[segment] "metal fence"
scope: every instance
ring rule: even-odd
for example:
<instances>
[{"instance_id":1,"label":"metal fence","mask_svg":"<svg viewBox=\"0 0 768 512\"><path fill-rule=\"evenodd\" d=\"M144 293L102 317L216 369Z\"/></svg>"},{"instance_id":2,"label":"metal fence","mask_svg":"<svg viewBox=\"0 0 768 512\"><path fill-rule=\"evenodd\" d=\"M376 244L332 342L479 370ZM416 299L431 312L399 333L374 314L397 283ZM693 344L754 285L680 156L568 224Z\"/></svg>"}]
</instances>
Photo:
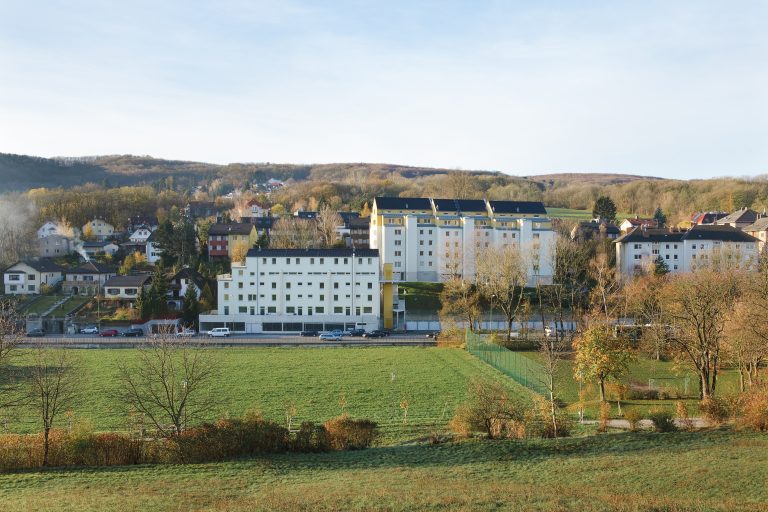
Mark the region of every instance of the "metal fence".
<instances>
[{"instance_id":1,"label":"metal fence","mask_svg":"<svg viewBox=\"0 0 768 512\"><path fill-rule=\"evenodd\" d=\"M546 389L542 379L544 375L542 366L535 360L519 352L515 352L487 340L481 335L468 331L466 335L467 348L470 353L508 376L520 384L539 394L545 394Z\"/></svg>"}]
</instances>

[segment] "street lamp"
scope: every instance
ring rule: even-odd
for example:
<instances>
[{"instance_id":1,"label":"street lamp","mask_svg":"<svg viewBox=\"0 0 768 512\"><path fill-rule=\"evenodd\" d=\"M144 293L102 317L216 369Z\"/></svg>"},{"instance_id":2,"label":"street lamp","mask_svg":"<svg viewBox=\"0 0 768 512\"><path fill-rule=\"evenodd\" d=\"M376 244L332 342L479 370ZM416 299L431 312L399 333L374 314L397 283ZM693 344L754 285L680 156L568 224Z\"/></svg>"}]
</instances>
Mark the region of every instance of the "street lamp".
<instances>
[{"instance_id":1,"label":"street lamp","mask_svg":"<svg viewBox=\"0 0 768 512\"><path fill-rule=\"evenodd\" d=\"M496 295L492 293L490 300L490 311L489 326L489 330L492 334L493 330L492 328L493 318L493 301L496 297Z\"/></svg>"}]
</instances>

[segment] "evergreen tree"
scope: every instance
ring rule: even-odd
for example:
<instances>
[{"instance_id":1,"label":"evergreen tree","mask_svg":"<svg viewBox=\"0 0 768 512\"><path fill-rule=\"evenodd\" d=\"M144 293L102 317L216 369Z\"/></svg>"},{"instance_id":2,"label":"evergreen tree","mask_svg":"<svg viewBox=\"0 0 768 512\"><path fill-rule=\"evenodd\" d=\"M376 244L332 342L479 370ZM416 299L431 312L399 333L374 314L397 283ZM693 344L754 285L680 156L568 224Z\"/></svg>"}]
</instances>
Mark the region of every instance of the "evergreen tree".
<instances>
[{"instance_id":1,"label":"evergreen tree","mask_svg":"<svg viewBox=\"0 0 768 512\"><path fill-rule=\"evenodd\" d=\"M150 309L151 305L148 300L148 296L144 287L140 287L135 303L135 307L138 315L140 319L144 320L150 317Z\"/></svg>"},{"instance_id":2,"label":"evergreen tree","mask_svg":"<svg viewBox=\"0 0 768 512\"><path fill-rule=\"evenodd\" d=\"M197 295L197 290L194 284L190 283L188 286L183 298L182 313L182 320L184 325L188 327L193 326L197 328L199 309L199 305Z\"/></svg>"},{"instance_id":3,"label":"evergreen tree","mask_svg":"<svg viewBox=\"0 0 768 512\"><path fill-rule=\"evenodd\" d=\"M660 207L657 207L654 213L653 217L657 222L659 227L663 227L665 226L667 222L667 218Z\"/></svg>"},{"instance_id":4,"label":"evergreen tree","mask_svg":"<svg viewBox=\"0 0 768 512\"><path fill-rule=\"evenodd\" d=\"M159 262L157 263L152 280L152 284L150 288L149 294L152 305L152 316L157 318L165 315L167 311L167 300L168 284L166 279L164 266Z\"/></svg>"},{"instance_id":5,"label":"evergreen tree","mask_svg":"<svg viewBox=\"0 0 768 512\"><path fill-rule=\"evenodd\" d=\"M609 196L600 196L595 202L592 213L593 217L612 222L615 222L617 211L616 205Z\"/></svg>"},{"instance_id":6,"label":"evergreen tree","mask_svg":"<svg viewBox=\"0 0 768 512\"><path fill-rule=\"evenodd\" d=\"M665 261L660 255L654 262L653 273L656 276L664 276L670 272L669 267Z\"/></svg>"}]
</instances>

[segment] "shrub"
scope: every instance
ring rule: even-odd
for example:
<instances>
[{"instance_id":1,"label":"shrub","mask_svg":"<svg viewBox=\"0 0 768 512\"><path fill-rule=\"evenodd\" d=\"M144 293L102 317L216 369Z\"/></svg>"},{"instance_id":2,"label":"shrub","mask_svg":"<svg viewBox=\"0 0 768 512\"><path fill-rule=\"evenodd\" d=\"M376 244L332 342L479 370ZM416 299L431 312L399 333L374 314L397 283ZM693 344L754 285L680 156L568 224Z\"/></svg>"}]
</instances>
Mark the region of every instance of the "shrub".
<instances>
[{"instance_id":1,"label":"shrub","mask_svg":"<svg viewBox=\"0 0 768 512\"><path fill-rule=\"evenodd\" d=\"M669 410L660 407L658 408L652 408L649 412L649 418L652 422L655 430L658 432L672 432L678 430L674 423L673 414Z\"/></svg>"},{"instance_id":2,"label":"shrub","mask_svg":"<svg viewBox=\"0 0 768 512\"><path fill-rule=\"evenodd\" d=\"M684 430L693 430L694 426L693 421L689 417L688 410L683 401L676 401L676 415L679 421L680 427Z\"/></svg>"},{"instance_id":3,"label":"shrub","mask_svg":"<svg viewBox=\"0 0 768 512\"><path fill-rule=\"evenodd\" d=\"M272 422L261 420L222 419L217 422L186 430L178 436L171 439L181 462L197 462L221 460L234 457L286 451L289 449L289 437L287 429Z\"/></svg>"},{"instance_id":4,"label":"shrub","mask_svg":"<svg viewBox=\"0 0 768 512\"><path fill-rule=\"evenodd\" d=\"M375 422L365 419L352 419L345 413L340 416L331 419L324 423L324 427L327 432L330 448L336 450L355 450L364 449L370 447L378 435L378 427Z\"/></svg>"},{"instance_id":5,"label":"shrub","mask_svg":"<svg viewBox=\"0 0 768 512\"><path fill-rule=\"evenodd\" d=\"M598 427L598 432L606 432L607 430L611 415L611 407L610 403L606 402L601 402L599 406Z\"/></svg>"},{"instance_id":6,"label":"shrub","mask_svg":"<svg viewBox=\"0 0 768 512\"><path fill-rule=\"evenodd\" d=\"M755 387L749 390L742 398L740 402L740 410L741 416L739 420L740 425L746 428L758 431L768 431L768 386L764 386Z\"/></svg>"},{"instance_id":7,"label":"shrub","mask_svg":"<svg viewBox=\"0 0 768 512\"><path fill-rule=\"evenodd\" d=\"M633 432L638 431L640 422L642 419L642 414L636 409L628 409L624 415L624 419L628 421L629 425L629 430Z\"/></svg>"},{"instance_id":8,"label":"shrub","mask_svg":"<svg viewBox=\"0 0 768 512\"><path fill-rule=\"evenodd\" d=\"M533 408L526 413L524 426L528 436L532 437L551 438L555 438L555 426L552 421L550 402L542 397L535 397ZM555 419L557 426L557 437L569 437L572 425L570 419L566 413L557 407L555 413Z\"/></svg>"},{"instance_id":9,"label":"shrub","mask_svg":"<svg viewBox=\"0 0 768 512\"><path fill-rule=\"evenodd\" d=\"M633 400L655 400L659 399L659 392L653 389L639 388L640 389L635 388L628 391L627 398Z\"/></svg>"},{"instance_id":10,"label":"shrub","mask_svg":"<svg viewBox=\"0 0 768 512\"><path fill-rule=\"evenodd\" d=\"M723 399L719 397L714 397L710 396L699 402L699 410L710 423L714 425L718 425L724 422L729 418L730 414L728 403Z\"/></svg>"},{"instance_id":11,"label":"shrub","mask_svg":"<svg viewBox=\"0 0 768 512\"><path fill-rule=\"evenodd\" d=\"M291 447L292 451L308 453L317 452L322 452L330 450L330 441L328 433L323 425L316 425L311 422L303 422L293 438L291 442Z\"/></svg>"},{"instance_id":12,"label":"shrub","mask_svg":"<svg viewBox=\"0 0 768 512\"><path fill-rule=\"evenodd\" d=\"M485 432L489 438L493 439L499 436L504 437L518 430L517 426L509 422L523 422L524 414L518 403L511 400L505 388L498 381L473 379L469 382L467 400L459 405L449 426L453 432L466 437L477 431Z\"/></svg>"}]
</instances>

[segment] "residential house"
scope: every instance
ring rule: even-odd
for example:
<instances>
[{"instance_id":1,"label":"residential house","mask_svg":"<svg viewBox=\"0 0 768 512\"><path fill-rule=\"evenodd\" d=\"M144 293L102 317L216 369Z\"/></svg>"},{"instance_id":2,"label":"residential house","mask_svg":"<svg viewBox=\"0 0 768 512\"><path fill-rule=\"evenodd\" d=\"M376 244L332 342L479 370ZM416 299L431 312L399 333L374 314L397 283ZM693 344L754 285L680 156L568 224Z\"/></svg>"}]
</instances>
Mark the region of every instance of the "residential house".
<instances>
[{"instance_id":1,"label":"residential house","mask_svg":"<svg viewBox=\"0 0 768 512\"><path fill-rule=\"evenodd\" d=\"M370 219L366 217L367 218L349 218L349 231L348 246L365 249L369 248L370 244Z\"/></svg>"},{"instance_id":2,"label":"residential house","mask_svg":"<svg viewBox=\"0 0 768 512\"><path fill-rule=\"evenodd\" d=\"M140 288L148 289L151 284L152 276L149 274L136 274L134 275L118 275L110 278L104 284L104 298L111 299L134 300L138 297Z\"/></svg>"},{"instance_id":3,"label":"residential house","mask_svg":"<svg viewBox=\"0 0 768 512\"><path fill-rule=\"evenodd\" d=\"M270 209L268 205L255 199L251 199L247 204L250 210L251 217L254 218L266 217L270 215Z\"/></svg>"},{"instance_id":4,"label":"residential house","mask_svg":"<svg viewBox=\"0 0 768 512\"><path fill-rule=\"evenodd\" d=\"M707 212L695 212L691 218L692 225L709 225L713 224L718 220L728 216L728 212L716 211L711 211Z\"/></svg>"},{"instance_id":5,"label":"residential house","mask_svg":"<svg viewBox=\"0 0 768 512\"><path fill-rule=\"evenodd\" d=\"M83 236L90 237L98 241L104 241L115 234L115 227L104 220L96 218L86 223L82 228Z\"/></svg>"},{"instance_id":6,"label":"residential house","mask_svg":"<svg viewBox=\"0 0 768 512\"><path fill-rule=\"evenodd\" d=\"M708 225L697 225L688 230L666 229L648 229L636 228L614 241L616 249L617 268L622 276L626 277L650 271L659 257L665 262L670 272L674 274L690 272L705 267L731 266L746 269L753 269L758 263L758 239L740 230L730 226Z\"/></svg>"},{"instance_id":7,"label":"residential house","mask_svg":"<svg viewBox=\"0 0 768 512\"><path fill-rule=\"evenodd\" d=\"M233 263L231 273L218 276L218 310L199 316L200 330L206 330L216 327L228 327L235 332L257 333L298 332L305 330L325 330L354 328L377 329L382 315L378 250L328 249L250 249L244 263Z\"/></svg>"},{"instance_id":8,"label":"residential house","mask_svg":"<svg viewBox=\"0 0 768 512\"><path fill-rule=\"evenodd\" d=\"M95 296L102 290L104 285L108 280L117 275L115 267L97 262L89 261L75 268L64 272L64 280L62 284L62 291L66 294L89 296Z\"/></svg>"},{"instance_id":9,"label":"residential house","mask_svg":"<svg viewBox=\"0 0 768 512\"><path fill-rule=\"evenodd\" d=\"M257 237L264 235L268 235L274 224L278 220L274 217L270 216L264 217L243 217L239 219L241 223L248 223L252 224L255 228L257 232Z\"/></svg>"},{"instance_id":10,"label":"residential house","mask_svg":"<svg viewBox=\"0 0 768 512\"><path fill-rule=\"evenodd\" d=\"M250 250L256 243L258 236L255 226L249 223L236 223L226 224L218 223L210 226L208 234L208 248L209 260L220 258L231 258L233 249L239 245L243 245Z\"/></svg>"},{"instance_id":11,"label":"residential house","mask_svg":"<svg viewBox=\"0 0 768 512\"><path fill-rule=\"evenodd\" d=\"M50 258L68 255L75 251L72 241L68 237L57 234L54 233L38 239L38 256L45 258Z\"/></svg>"},{"instance_id":12,"label":"residential house","mask_svg":"<svg viewBox=\"0 0 768 512\"><path fill-rule=\"evenodd\" d=\"M755 223L762 215L753 210L752 210L745 207L715 221L714 224L719 225L728 225L737 228L742 229Z\"/></svg>"},{"instance_id":13,"label":"residential house","mask_svg":"<svg viewBox=\"0 0 768 512\"><path fill-rule=\"evenodd\" d=\"M129 218L126 224L126 231L130 233L134 232L138 229L142 227L148 227L152 231L158 228L159 224L157 217L151 216L137 215Z\"/></svg>"},{"instance_id":14,"label":"residential house","mask_svg":"<svg viewBox=\"0 0 768 512\"><path fill-rule=\"evenodd\" d=\"M652 218L640 218L638 215L633 218L627 218L622 221L618 226L621 232L625 233L637 227L654 228L658 228L659 226L657 220Z\"/></svg>"},{"instance_id":15,"label":"residential house","mask_svg":"<svg viewBox=\"0 0 768 512\"><path fill-rule=\"evenodd\" d=\"M155 236L157 232L153 231L147 239L145 248L146 254L146 258L148 263L154 265L158 261L159 261L162 255L162 249L158 246L156 241Z\"/></svg>"},{"instance_id":16,"label":"residential house","mask_svg":"<svg viewBox=\"0 0 768 512\"><path fill-rule=\"evenodd\" d=\"M525 257L528 284L532 286L539 282L552 282L552 256L556 235L543 203L538 202L386 197L375 197L370 220L370 248L379 250L381 266L392 263L394 281L441 282L456 274L470 280L474 278L476 265L475 258L486 247L509 247L518 249Z\"/></svg>"},{"instance_id":17,"label":"residential house","mask_svg":"<svg viewBox=\"0 0 768 512\"><path fill-rule=\"evenodd\" d=\"M62 268L49 259L40 259L38 260L30 260L20 261L9 267L4 272L4 281L5 293L8 295L21 295L40 294L42 285L54 286L63 279Z\"/></svg>"},{"instance_id":18,"label":"residential house","mask_svg":"<svg viewBox=\"0 0 768 512\"><path fill-rule=\"evenodd\" d=\"M763 256L765 246L768 241L768 217L763 216L750 225L742 228L742 231L758 239L758 247L759 253Z\"/></svg>"},{"instance_id":19,"label":"residential house","mask_svg":"<svg viewBox=\"0 0 768 512\"><path fill-rule=\"evenodd\" d=\"M601 219L591 219L593 220L580 222L572 229L570 235L572 240L583 242L597 238L602 238L612 240L617 239L621 234L620 228L614 224Z\"/></svg>"},{"instance_id":20,"label":"residential house","mask_svg":"<svg viewBox=\"0 0 768 512\"><path fill-rule=\"evenodd\" d=\"M53 221L46 221L37 231L37 238L41 239L51 235L62 235L59 225Z\"/></svg>"},{"instance_id":21,"label":"residential house","mask_svg":"<svg viewBox=\"0 0 768 512\"><path fill-rule=\"evenodd\" d=\"M185 267L169 277L168 298L168 302L178 309L182 307L184 298L190 286L195 290L195 296L199 299L202 291L207 283L212 292L216 289L216 282L212 283L201 274L194 269Z\"/></svg>"},{"instance_id":22,"label":"residential house","mask_svg":"<svg viewBox=\"0 0 768 512\"><path fill-rule=\"evenodd\" d=\"M121 248L115 243L103 241L88 241L82 243L82 249L89 258L102 254L108 254L112 256Z\"/></svg>"},{"instance_id":23,"label":"residential house","mask_svg":"<svg viewBox=\"0 0 768 512\"><path fill-rule=\"evenodd\" d=\"M146 243L147 239L149 238L153 231L149 226L143 225L138 228L131 234L129 238L130 242L137 243Z\"/></svg>"}]
</instances>

